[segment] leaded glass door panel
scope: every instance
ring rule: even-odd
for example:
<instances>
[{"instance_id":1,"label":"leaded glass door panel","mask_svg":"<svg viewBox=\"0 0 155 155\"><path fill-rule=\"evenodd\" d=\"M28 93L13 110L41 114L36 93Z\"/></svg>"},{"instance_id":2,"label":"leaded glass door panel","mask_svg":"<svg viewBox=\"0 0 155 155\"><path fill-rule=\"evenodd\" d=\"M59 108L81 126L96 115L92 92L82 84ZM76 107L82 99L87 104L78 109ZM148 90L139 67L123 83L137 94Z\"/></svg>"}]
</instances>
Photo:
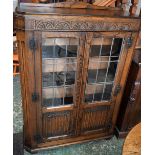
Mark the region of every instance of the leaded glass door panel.
<instances>
[{"instance_id":1,"label":"leaded glass door panel","mask_svg":"<svg viewBox=\"0 0 155 155\"><path fill-rule=\"evenodd\" d=\"M43 136L46 140L58 138L61 139L65 137L72 136L75 134L76 128L76 118L77 108L76 97L75 93L78 86L77 82L78 72L77 72L79 64L78 58L81 52L81 33L69 33L65 32L61 33L57 33L53 32L49 33L44 32L42 35L42 104L43 114L42 116L43 120L42 125Z\"/></svg>"},{"instance_id":2,"label":"leaded glass door panel","mask_svg":"<svg viewBox=\"0 0 155 155\"><path fill-rule=\"evenodd\" d=\"M114 91L117 84L119 84L120 79L119 78L122 73L123 68L121 67L124 63L124 59L127 52L124 52L126 48L125 47L125 35L115 35L108 33L87 33L86 40L87 40L86 44L87 50L86 49L85 64L84 79L85 83L83 87L84 90L83 93L81 109L82 110L81 119L82 117L81 133L92 133L89 131L96 132L102 132L106 130L108 131L111 123L112 115L112 109L115 98Z\"/></svg>"}]
</instances>

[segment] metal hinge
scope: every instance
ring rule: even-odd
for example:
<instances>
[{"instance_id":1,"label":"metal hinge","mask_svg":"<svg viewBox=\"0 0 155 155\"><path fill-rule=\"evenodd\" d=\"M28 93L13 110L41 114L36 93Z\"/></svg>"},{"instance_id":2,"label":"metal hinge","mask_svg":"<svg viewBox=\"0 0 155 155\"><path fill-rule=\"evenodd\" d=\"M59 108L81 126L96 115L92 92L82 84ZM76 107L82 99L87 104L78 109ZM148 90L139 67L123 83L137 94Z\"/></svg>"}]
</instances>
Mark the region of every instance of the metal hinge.
<instances>
[{"instance_id":1,"label":"metal hinge","mask_svg":"<svg viewBox=\"0 0 155 155\"><path fill-rule=\"evenodd\" d=\"M127 46L129 49L132 45L133 41L132 37L128 37L126 41Z\"/></svg>"},{"instance_id":2,"label":"metal hinge","mask_svg":"<svg viewBox=\"0 0 155 155\"><path fill-rule=\"evenodd\" d=\"M39 135L35 135L34 138L34 140L38 143L42 143L43 141L42 137L38 134Z\"/></svg>"},{"instance_id":3,"label":"metal hinge","mask_svg":"<svg viewBox=\"0 0 155 155\"><path fill-rule=\"evenodd\" d=\"M114 96L117 96L119 93L121 89L121 87L119 83L118 85L116 85L114 92Z\"/></svg>"},{"instance_id":4,"label":"metal hinge","mask_svg":"<svg viewBox=\"0 0 155 155\"><path fill-rule=\"evenodd\" d=\"M31 38L29 41L29 49L33 51L35 51L36 47L36 42L34 38Z\"/></svg>"},{"instance_id":5,"label":"metal hinge","mask_svg":"<svg viewBox=\"0 0 155 155\"><path fill-rule=\"evenodd\" d=\"M39 99L39 93L34 92L33 94L32 92L32 101L35 102Z\"/></svg>"}]
</instances>

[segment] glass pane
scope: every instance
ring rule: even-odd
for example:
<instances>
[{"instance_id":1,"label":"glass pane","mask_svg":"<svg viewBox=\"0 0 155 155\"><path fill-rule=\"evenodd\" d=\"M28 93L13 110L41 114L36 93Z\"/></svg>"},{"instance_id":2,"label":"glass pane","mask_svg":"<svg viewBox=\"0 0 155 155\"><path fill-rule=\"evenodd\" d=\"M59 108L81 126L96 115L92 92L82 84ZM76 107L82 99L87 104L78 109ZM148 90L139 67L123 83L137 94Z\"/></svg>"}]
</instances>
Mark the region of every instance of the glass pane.
<instances>
[{"instance_id":1,"label":"glass pane","mask_svg":"<svg viewBox=\"0 0 155 155\"><path fill-rule=\"evenodd\" d=\"M73 104L73 92L75 81L76 73L77 61L77 57L79 42L79 40L74 38L48 38L43 40L42 51L42 80L43 94L42 92L43 100L43 106L59 106Z\"/></svg>"},{"instance_id":2,"label":"glass pane","mask_svg":"<svg viewBox=\"0 0 155 155\"><path fill-rule=\"evenodd\" d=\"M65 90L64 105L73 104L73 87L66 87Z\"/></svg>"},{"instance_id":3,"label":"glass pane","mask_svg":"<svg viewBox=\"0 0 155 155\"><path fill-rule=\"evenodd\" d=\"M93 100L93 94L95 91L95 85L91 84L89 84L91 85L87 84L86 88L85 92L86 90L85 95L85 102L92 102Z\"/></svg>"},{"instance_id":4,"label":"glass pane","mask_svg":"<svg viewBox=\"0 0 155 155\"><path fill-rule=\"evenodd\" d=\"M66 60L66 80L65 84L67 85L71 85L75 83L75 77L76 69L77 61L78 60L69 58L67 59Z\"/></svg>"},{"instance_id":5,"label":"glass pane","mask_svg":"<svg viewBox=\"0 0 155 155\"><path fill-rule=\"evenodd\" d=\"M102 100L110 100L111 98L111 94L113 86L113 84L105 84L105 90L104 88L103 93Z\"/></svg>"},{"instance_id":6,"label":"glass pane","mask_svg":"<svg viewBox=\"0 0 155 155\"><path fill-rule=\"evenodd\" d=\"M102 56L109 56L111 47L110 45L112 41L112 39L111 38L107 38L103 40L103 38L94 38L92 41L91 50L90 57L99 56L99 55Z\"/></svg>"},{"instance_id":7,"label":"glass pane","mask_svg":"<svg viewBox=\"0 0 155 155\"><path fill-rule=\"evenodd\" d=\"M117 67L117 62L110 62L108 71L107 75L106 82L113 82L114 80Z\"/></svg>"},{"instance_id":8,"label":"glass pane","mask_svg":"<svg viewBox=\"0 0 155 155\"><path fill-rule=\"evenodd\" d=\"M89 67L88 74L88 83L103 82L105 81L106 69L108 65L108 57L104 58L103 57L99 58L93 57L94 58L90 58L89 66L88 69Z\"/></svg>"},{"instance_id":9,"label":"glass pane","mask_svg":"<svg viewBox=\"0 0 155 155\"><path fill-rule=\"evenodd\" d=\"M54 106L58 106L63 105L63 101L62 98L57 98L53 99L51 98L49 99L43 99L43 106L47 107Z\"/></svg>"},{"instance_id":10,"label":"glass pane","mask_svg":"<svg viewBox=\"0 0 155 155\"><path fill-rule=\"evenodd\" d=\"M120 38L115 38L114 41L113 45L112 50L111 56L119 56L121 50L122 40L124 39Z\"/></svg>"},{"instance_id":11,"label":"glass pane","mask_svg":"<svg viewBox=\"0 0 155 155\"><path fill-rule=\"evenodd\" d=\"M42 51L42 58L58 58L67 57L65 56L70 57L77 57L78 41L77 39L73 38L49 38L51 39L47 38L49 39L45 39L43 40Z\"/></svg>"},{"instance_id":12,"label":"glass pane","mask_svg":"<svg viewBox=\"0 0 155 155\"><path fill-rule=\"evenodd\" d=\"M48 72L50 73L46 72L48 73L43 73L42 77L42 81L43 87L55 86L53 85L55 85L54 82L54 75L55 77L54 73Z\"/></svg>"},{"instance_id":13,"label":"glass pane","mask_svg":"<svg viewBox=\"0 0 155 155\"><path fill-rule=\"evenodd\" d=\"M102 95L104 87L103 83L102 85L96 85L96 88L94 94L94 101L101 101L102 99Z\"/></svg>"},{"instance_id":14,"label":"glass pane","mask_svg":"<svg viewBox=\"0 0 155 155\"><path fill-rule=\"evenodd\" d=\"M111 93L114 81L117 68L117 64L119 63L119 56L121 51L123 38L107 38L101 37L99 38L94 38L92 41L90 51L90 56L89 60L88 73L86 88L85 93L85 102L87 103L91 103L95 101L101 101L105 100L107 101L111 99Z\"/></svg>"},{"instance_id":15,"label":"glass pane","mask_svg":"<svg viewBox=\"0 0 155 155\"><path fill-rule=\"evenodd\" d=\"M106 83L104 84L99 84L93 85L95 84L89 85L87 85L86 88L85 102L91 102L96 101L109 100L111 99L111 95L113 84L111 83Z\"/></svg>"},{"instance_id":16,"label":"glass pane","mask_svg":"<svg viewBox=\"0 0 155 155\"><path fill-rule=\"evenodd\" d=\"M63 101L64 91L63 87L51 87L49 88L43 88L42 94L43 98L43 105L46 106L56 106L63 105Z\"/></svg>"}]
</instances>

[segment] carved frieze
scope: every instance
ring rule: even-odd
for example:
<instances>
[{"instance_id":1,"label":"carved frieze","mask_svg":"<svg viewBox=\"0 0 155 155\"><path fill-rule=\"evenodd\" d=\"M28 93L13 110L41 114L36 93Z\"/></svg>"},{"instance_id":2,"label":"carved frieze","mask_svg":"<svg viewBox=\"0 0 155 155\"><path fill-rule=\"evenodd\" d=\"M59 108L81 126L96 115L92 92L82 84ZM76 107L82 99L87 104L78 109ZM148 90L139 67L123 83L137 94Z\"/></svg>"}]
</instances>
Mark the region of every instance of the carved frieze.
<instances>
[{"instance_id":1,"label":"carved frieze","mask_svg":"<svg viewBox=\"0 0 155 155\"><path fill-rule=\"evenodd\" d=\"M44 16L46 17L40 16L35 16L31 15L27 16L26 14L25 19L25 29L28 30L50 31L138 31L139 29L138 19L126 19L124 18L120 19L114 18L93 17L89 17L69 16Z\"/></svg>"}]
</instances>

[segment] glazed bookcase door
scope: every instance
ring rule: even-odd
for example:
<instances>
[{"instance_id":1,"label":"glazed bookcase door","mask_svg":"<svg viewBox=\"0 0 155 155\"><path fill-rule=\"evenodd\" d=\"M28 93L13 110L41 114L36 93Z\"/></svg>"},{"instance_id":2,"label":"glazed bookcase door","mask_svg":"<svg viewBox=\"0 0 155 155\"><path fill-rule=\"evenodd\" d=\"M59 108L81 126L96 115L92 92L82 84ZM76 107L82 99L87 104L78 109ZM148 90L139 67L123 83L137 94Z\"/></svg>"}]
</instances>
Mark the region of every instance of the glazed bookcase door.
<instances>
[{"instance_id":1,"label":"glazed bookcase door","mask_svg":"<svg viewBox=\"0 0 155 155\"><path fill-rule=\"evenodd\" d=\"M112 125L112 114L113 106L112 106L115 102L116 92L114 92L117 85L119 85L120 77L122 73L123 67L124 62L126 54L127 54L125 46L125 35L122 34L116 35L112 33L87 33L86 38L87 41L85 46L86 48L85 56L84 75L84 83L83 90L84 90L82 99L81 110L82 111L81 116L81 134L90 134L93 132L108 132Z\"/></svg>"},{"instance_id":2,"label":"glazed bookcase door","mask_svg":"<svg viewBox=\"0 0 155 155\"><path fill-rule=\"evenodd\" d=\"M75 93L78 86L77 80L78 76L79 56L81 52L82 43L81 42L81 37L80 33L67 33L69 32L57 33L53 32L49 33L44 32L42 35L42 48L41 52L42 56L42 92L41 90L42 96L42 132L44 140L61 139L72 136L76 135L76 125L77 103L77 97Z\"/></svg>"}]
</instances>

